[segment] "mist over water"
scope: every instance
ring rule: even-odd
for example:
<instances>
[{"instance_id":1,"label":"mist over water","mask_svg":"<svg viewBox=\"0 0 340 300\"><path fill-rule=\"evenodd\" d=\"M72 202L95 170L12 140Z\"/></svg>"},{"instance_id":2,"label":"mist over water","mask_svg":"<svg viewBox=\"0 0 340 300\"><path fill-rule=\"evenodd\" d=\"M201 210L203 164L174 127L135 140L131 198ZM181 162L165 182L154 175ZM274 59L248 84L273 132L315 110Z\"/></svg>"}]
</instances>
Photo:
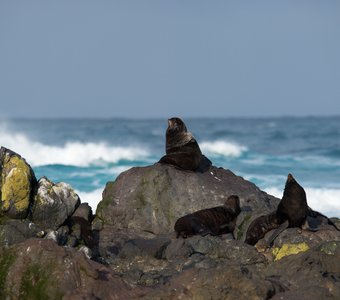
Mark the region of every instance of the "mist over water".
<instances>
[{"instance_id":1,"label":"mist over water","mask_svg":"<svg viewBox=\"0 0 340 300\"><path fill-rule=\"evenodd\" d=\"M340 117L310 117L308 118L270 118L260 119L250 118L210 119L184 119L189 131L193 133L200 146L203 153L217 166L228 168L236 174L255 183L260 188L281 199L287 174L292 173L299 183L305 188L309 206L329 216L340 216ZM115 119L100 120L76 119L66 119L62 120L10 120L0 122L0 144L22 155L33 168L38 178L44 175L56 182L63 181L71 184L78 192L83 202L88 202L95 210L107 181L112 181L122 172L134 166L143 166L156 163L165 151L165 132L168 120L137 120Z\"/></svg>"}]
</instances>

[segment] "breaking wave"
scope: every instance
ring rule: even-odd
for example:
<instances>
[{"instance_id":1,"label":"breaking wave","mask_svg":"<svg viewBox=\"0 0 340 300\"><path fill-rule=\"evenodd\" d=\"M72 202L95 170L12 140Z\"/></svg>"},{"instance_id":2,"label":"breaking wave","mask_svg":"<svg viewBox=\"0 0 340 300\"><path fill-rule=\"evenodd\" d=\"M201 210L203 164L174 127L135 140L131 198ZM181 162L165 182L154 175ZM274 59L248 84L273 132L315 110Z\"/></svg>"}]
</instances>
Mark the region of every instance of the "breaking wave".
<instances>
[{"instance_id":1,"label":"breaking wave","mask_svg":"<svg viewBox=\"0 0 340 300\"><path fill-rule=\"evenodd\" d=\"M84 167L94 164L107 163L116 163L122 160L132 161L147 158L149 154L149 152L141 147L123 146L114 146L104 142L95 143L93 142L85 142L74 141L66 142L60 146L44 144L30 139L23 133L10 133L4 126L0 126L0 145L10 149L18 153L27 160L28 163L34 167L38 166L59 164L60 165L64 165Z\"/></svg>"},{"instance_id":2,"label":"breaking wave","mask_svg":"<svg viewBox=\"0 0 340 300\"><path fill-rule=\"evenodd\" d=\"M200 143L200 147L203 153L207 155L216 156L234 157L238 157L242 155L244 152L248 150L247 147L237 144L237 143L220 140L216 140L218 141L207 142L209 141Z\"/></svg>"}]
</instances>

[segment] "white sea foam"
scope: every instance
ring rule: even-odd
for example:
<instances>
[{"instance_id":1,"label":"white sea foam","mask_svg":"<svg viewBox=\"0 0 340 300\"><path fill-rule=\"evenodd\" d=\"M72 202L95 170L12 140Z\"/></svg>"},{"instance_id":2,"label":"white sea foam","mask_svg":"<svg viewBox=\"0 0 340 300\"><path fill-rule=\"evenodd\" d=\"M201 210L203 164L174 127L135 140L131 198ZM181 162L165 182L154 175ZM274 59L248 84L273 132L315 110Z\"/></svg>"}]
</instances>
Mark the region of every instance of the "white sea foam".
<instances>
[{"instance_id":1,"label":"white sea foam","mask_svg":"<svg viewBox=\"0 0 340 300\"><path fill-rule=\"evenodd\" d=\"M51 145L47 145L30 139L25 135L21 133L10 133L3 124L0 128L0 145L8 148L18 153L26 159L28 163L34 166L38 166L55 164L70 165L84 167L93 164L99 164L102 162L116 163L120 160L133 160L143 158L149 155L148 151L139 147L133 147L113 146L103 142L96 143L90 142L83 143L78 141L68 142L61 146Z\"/></svg>"},{"instance_id":2,"label":"white sea foam","mask_svg":"<svg viewBox=\"0 0 340 300\"><path fill-rule=\"evenodd\" d=\"M306 187L308 188L304 188L306 193L308 205L314 210L318 211L330 217L340 217L340 189L328 189L310 188ZM276 187L270 187L270 188L263 189L269 194L281 199L283 194L283 191Z\"/></svg>"},{"instance_id":3,"label":"white sea foam","mask_svg":"<svg viewBox=\"0 0 340 300\"><path fill-rule=\"evenodd\" d=\"M200 147L203 153L207 155L214 156L218 155L228 157L236 157L240 156L243 152L247 151L247 147L238 144L233 142L226 141L220 140L216 140L218 141L213 141L211 142L207 141L200 143Z\"/></svg>"},{"instance_id":4,"label":"white sea foam","mask_svg":"<svg viewBox=\"0 0 340 300\"><path fill-rule=\"evenodd\" d=\"M97 189L89 192L77 191L76 191L79 196L81 200L81 203L88 203L91 207L94 214L95 212L98 204L102 199L102 193L104 189L104 186L103 188Z\"/></svg>"}]
</instances>

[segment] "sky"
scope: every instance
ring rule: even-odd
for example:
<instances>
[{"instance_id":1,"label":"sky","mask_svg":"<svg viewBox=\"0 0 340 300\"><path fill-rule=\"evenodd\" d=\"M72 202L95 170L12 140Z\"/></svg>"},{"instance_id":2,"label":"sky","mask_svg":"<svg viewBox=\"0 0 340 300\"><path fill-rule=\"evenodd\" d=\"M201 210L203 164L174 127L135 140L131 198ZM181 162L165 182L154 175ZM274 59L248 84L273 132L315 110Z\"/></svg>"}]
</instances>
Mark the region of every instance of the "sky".
<instances>
[{"instance_id":1,"label":"sky","mask_svg":"<svg viewBox=\"0 0 340 300\"><path fill-rule=\"evenodd\" d=\"M0 118L24 117L37 118L89 117L94 118L124 117L129 118L160 118L178 115L184 117L218 117L340 115L340 1L334 0L318 1L311 0L259 1L142 0L102 1L74 0L32 0L28 1L0 0Z\"/></svg>"}]
</instances>

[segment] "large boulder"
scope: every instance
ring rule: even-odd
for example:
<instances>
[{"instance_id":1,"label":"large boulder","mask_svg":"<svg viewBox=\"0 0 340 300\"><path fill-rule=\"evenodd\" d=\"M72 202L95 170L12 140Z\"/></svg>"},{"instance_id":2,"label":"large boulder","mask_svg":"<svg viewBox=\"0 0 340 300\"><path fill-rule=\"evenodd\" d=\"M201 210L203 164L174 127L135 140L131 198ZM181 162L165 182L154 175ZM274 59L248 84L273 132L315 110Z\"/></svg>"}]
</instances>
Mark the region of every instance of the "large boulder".
<instances>
[{"instance_id":1,"label":"large boulder","mask_svg":"<svg viewBox=\"0 0 340 300\"><path fill-rule=\"evenodd\" d=\"M109 299L134 299L144 295L148 290L145 288L134 287L133 289L126 284L109 268L95 262L87 259L84 254L72 248L60 247L51 240L35 239L30 239L5 249L0 247L0 299Z\"/></svg>"},{"instance_id":2,"label":"large boulder","mask_svg":"<svg viewBox=\"0 0 340 300\"><path fill-rule=\"evenodd\" d=\"M70 185L62 182L56 184L45 177L42 177L39 181L36 196L35 194L31 218L33 222L45 229L58 229L74 212L80 204L80 200L78 196Z\"/></svg>"},{"instance_id":3,"label":"large boulder","mask_svg":"<svg viewBox=\"0 0 340 300\"><path fill-rule=\"evenodd\" d=\"M275 209L280 200L263 192L254 184L223 168L211 167L206 172L196 172L179 170L173 166L158 163L152 166L142 167L135 167L119 175L114 182L108 182L103 193L103 199L98 206L94 226L99 232L100 247L116 250L119 241L130 238L151 238L156 235L173 233L174 224L179 217L198 210L222 205L229 196L235 194L239 196L242 210L247 211L260 211L264 214ZM105 257L105 249L101 252Z\"/></svg>"},{"instance_id":4,"label":"large boulder","mask_svg":"<svg viewBox=\"0 0 340 300\"><path fill-rule=\"evenodd\" d=\"M29 207L32 201L32 193L36 184L36 179L32 169L20 155L6 148L1 147L0 152L0 189L1 193L0 210L0 217L3 216L20 219L26 217L28 213Z\"/></svg>"}]
</instances>

